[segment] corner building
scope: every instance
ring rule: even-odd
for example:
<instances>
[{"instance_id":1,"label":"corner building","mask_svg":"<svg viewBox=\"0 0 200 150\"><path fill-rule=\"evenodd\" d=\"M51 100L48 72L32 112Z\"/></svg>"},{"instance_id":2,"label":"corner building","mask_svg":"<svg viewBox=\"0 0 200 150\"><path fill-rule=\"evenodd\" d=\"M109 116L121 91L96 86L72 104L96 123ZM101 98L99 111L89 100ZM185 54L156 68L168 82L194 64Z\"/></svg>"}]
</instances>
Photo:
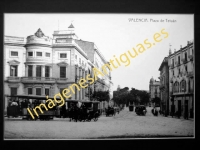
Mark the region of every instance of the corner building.
<instances>
[{"instance_id":1,"label":"corner building","mask_svg":"<svg viewBox=\"0 0 200 150\"><path fill-rule=\"evenodd\" d=\"M168 57L165 57L159 69L160 73L160 96L161 102L160 109L165 116L168 116L169 114L169 70L168 61Z\"/></svg>"},{"instance_id":2,"label":"corner building","mask_svg":"<svg viewBox=\"0 0 200 150\"><path fill-rule=\"evenodd\" d=\"M159 97L160 99L160 82L155 80L154 80L153 76L150 80L149 87L150 101L151 103L152 101L155 97Z\"/></svg>"},{"instance_id":3,"label":"corner building","mask_svg":"<svg viewBox=\"0 0 200 150\"><path fill-rule=\"evenodd\" d=\"M79 79L85 78L88 73L93 77L92 68L95 67L100 69L102 65L107 62L104 57L97 48L93 42L81 41L75 33L75 27L71 24L68 28L68 30L58 31L54 31L53 35L53 39L47 36L43 33L41 29L38 29L34 35L28 36L26 40L22 37L5 36L4 41L4 94L5 92L4 101L4 110L6 111L8 104L8 99L7 95L23 94L28 95L48 95L53 96L69 86L74 83L78 84ZM99 76L98 81L91 85L90 86L94 90L110 90L112 84L110 71L107 67L108 74L103 77ZM74 88L75 92L70 99L81 100L88 100L89 98L85 96L89 89L88 87L83 90L80 86L80 91ZM105 108L105 101L101 105L101 109Z\"/></svg>"},{"instance_id":4,"label":"corner building","mask_svg":"<svg viewBox=\"0 0 200 150\"><path fill-rule=\"evenodd\" d=\"M170 112L172 112L179 113L181 117L188 118L193 118L194 114L194 63L194 49L193 42L189 41L188 42L186 46L182 48L182 46L181 45L180 50L176 51L176 49L172 55L171 51L170 49L168 58L169 72L169 86L170 104L170 108L169 106Z\"/></svg>"}]
</instances>

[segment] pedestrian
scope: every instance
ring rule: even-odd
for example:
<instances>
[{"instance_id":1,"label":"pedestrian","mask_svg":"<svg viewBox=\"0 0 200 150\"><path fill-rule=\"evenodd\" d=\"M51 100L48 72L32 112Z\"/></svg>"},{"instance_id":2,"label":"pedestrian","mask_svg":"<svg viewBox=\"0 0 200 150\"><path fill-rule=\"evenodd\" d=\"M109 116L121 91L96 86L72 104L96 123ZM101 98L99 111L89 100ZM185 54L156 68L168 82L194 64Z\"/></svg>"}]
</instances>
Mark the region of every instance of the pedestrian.
<instances>
[{"instance_id":1,"label":"pedestrian","mask_svg":"<svg viewBox=\"0 0 200 150\"><path fill-rule=\"evenodd\" d=\"M156 107L154 108L155 110L154 111L154 115L157 116L158 116L158 111Z\"/></svg>"},{"instance_id":2,"label":"pedestrian","mask_svg":"<svg viewBox=\"0 0 200 150\"><path fill-rule=\"evenodd\" d=\"M154 107L151 111L154 116Z\"/></svg>"}]
</instances>

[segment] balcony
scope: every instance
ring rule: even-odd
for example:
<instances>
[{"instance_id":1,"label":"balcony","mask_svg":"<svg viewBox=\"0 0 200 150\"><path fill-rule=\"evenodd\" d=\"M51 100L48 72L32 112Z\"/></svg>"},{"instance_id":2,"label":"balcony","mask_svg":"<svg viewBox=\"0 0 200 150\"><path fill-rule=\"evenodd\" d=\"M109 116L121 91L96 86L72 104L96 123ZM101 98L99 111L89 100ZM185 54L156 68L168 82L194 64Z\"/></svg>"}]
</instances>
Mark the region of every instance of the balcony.
<instances>
[{"instance_id":1,"label":"balcony","mask_svg":"<svg viewBox=\"0 0 200 150\"><path fill-rule=\"evenodd\" d=\"M56 81L58 83L67 83L68 81L67 82L68 78L57 78Z\"/></svg>"},{"instance_id":2,"label":"balcony","mask_svg":"<svg viewBox=\"0 0 200 150\"><path fill-rule=\"evenodd\" d=\"M169 65L170 68L174 68L174 64L173 63Z\"/></svg>"},{"instance_id":3,"label":"balcony","mask_svg":"<svg viewBox=\"0 0 200 150\"><path fill-rule=\"evenodd\" d=\"M193 61L193 55L191 54L188 56L191 61Z\"/></svg>"},{"instance_id":4,"label":"balcony","mask_svg":"<svg viewBox=\"0 0 200 150\"><path fill-rule=\"evenodd\" d=\"M47 77L21 77L21 82L24 83L55 83L56 79L55 78Z\"/></svg>"},{"instance_id":5,"label":"balcony","mask_svg":"<svg viewBox=\"0 0 200 150\"><path fill-rule=\"evenodd\" d=\"M194 75L193 71L189 71L191 72L188 72L187 77L189 77L193 78L194 76Z\"/></svg>"},{"instance_id":6,"label":"balcony","mask_svg":"<svg viewBox=\"0 0 200 150\"><path fill-rule=\"evenodd\" d=\"M173 83L173 77L170 78L170 83Z\"/></svg>"},{"instance_id":7,"label":"balcony","mask_svg":"<svg viewBox=\"0 0 200 150\"><path fill-rule=\"evenodd\" d=\"M185 64L187 61L185 58L182 58L181 61Z\"/></svg>"},{"instance_id":8,"label":"balcony","mask_svg":"<svg viewBox=\"0 0 200 150\"><path fill-rule=\"evenodd\" d=\"M20 77L10 76L11 77L7 77L7 81L9 82L16 83L20 82Z\"/></svg>"},{"instance_id":9,"label":"balcony","mask_svg":"<svg viewBox=\"0 0 200 150\"><path fill-rule=\"evenodd\" d=\"M165 88L166 87L162 84L161 86L160 84L160 90L164 90Z\"/></svg>"}]
</instances>

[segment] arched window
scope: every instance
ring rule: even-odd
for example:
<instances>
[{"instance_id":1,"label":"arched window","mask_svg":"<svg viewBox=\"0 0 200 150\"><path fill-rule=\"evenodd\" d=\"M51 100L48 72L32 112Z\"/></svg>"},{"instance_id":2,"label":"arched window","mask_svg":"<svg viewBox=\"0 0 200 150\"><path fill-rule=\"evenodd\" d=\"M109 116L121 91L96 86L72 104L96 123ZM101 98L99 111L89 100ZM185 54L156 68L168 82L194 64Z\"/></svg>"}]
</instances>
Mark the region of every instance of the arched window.
<instances>
[{"instance_id":1,"label":"arched window","mask_svg":"<svg viewBox=\"0 0 200 150\"><path fill-rule=\"evenodd\" d=\"M177 93L179 90L178 91L179 87L179 83L176 81L174 84L174 93Z\"/></svg>"},{"instance_id":2,"label":"arched window","mask_svg":"<svg viewBox=\"0 0 200 150\"><path fill-rule=\"evenodd\" d=\"M186 90L186 82L187 81L183 80L181 82L180 90L181 92L185 92Z\"/></svg>"},{"instance_id":3,"label":"arched window","mask_svg":"<svg viewBox=\"0 0 200 150\"><path fill-rule=\"evenodd\" d=\"M179 83L177 81L176 85L176 89L178 93L179 91Z\"/></svg>"}]
</instances>

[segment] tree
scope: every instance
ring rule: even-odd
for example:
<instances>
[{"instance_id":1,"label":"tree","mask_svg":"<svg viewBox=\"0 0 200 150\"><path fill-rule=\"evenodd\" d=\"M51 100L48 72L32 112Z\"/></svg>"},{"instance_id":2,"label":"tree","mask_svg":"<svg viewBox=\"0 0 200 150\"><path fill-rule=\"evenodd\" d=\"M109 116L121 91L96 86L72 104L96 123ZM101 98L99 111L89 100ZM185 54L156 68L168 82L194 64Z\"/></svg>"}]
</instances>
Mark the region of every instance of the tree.
<instances>
[{"instance_id":1,"label":"tree","mask_svg":"<svg viewBox=\"0 0 200 150\"><path fill-rule=\"evenodd\" d=\"M91 97L89 98L90 100L91 101L97 100L100 101L109 101L110 99L109 91L93 91L92 88L89 88L90 91L86 93L85 97L86 96L87 97Z\"/></svg>"}]
</instances>

